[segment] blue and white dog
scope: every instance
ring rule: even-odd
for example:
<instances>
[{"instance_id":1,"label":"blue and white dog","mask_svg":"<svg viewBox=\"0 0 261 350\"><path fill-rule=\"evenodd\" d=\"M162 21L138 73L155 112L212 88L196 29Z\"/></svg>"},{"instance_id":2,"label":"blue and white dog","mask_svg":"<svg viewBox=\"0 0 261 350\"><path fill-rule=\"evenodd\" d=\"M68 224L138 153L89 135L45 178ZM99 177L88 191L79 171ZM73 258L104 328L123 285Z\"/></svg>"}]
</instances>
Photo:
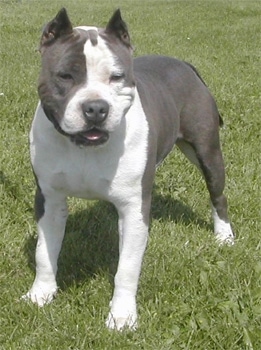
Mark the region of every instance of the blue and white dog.
<instances>
[{"instance_id":1,"label":"blue and white dog","mask_svg":"<svg viewBox=\"0 0 261 350\"><path fill-rule=\"evenodd\" d=\"M41 306L52 301L57 291L56 277L58 257L63 240L67 216L66 197L73 196L89 199L99 199L111 202L117 208L119 219L119 261L115 281L115 287L106 324L110 328L120 329L124 327L135 328L137 324L136 295L142 261L147 241L152 189L156 167L172 149L175 143L203 173L211 199L215 234L218 241L233 243L233 233L228 219L226 198L223 193L225 179L224 168L219 139L219 127L221 120L214 99L193 66L173 58L158 56L146 56L133 59L129 35L119 10L115 12L105 29L86 26L72 28L66 9L62 9L45 28L41 39L40 50L42 57L42 67L38 87L40 102L35 114L30 135L31 159L37 185L35 207L38 229L38 239L36 253L36 275L34 283L25 297Z\"/></svg>"}]
</instances>

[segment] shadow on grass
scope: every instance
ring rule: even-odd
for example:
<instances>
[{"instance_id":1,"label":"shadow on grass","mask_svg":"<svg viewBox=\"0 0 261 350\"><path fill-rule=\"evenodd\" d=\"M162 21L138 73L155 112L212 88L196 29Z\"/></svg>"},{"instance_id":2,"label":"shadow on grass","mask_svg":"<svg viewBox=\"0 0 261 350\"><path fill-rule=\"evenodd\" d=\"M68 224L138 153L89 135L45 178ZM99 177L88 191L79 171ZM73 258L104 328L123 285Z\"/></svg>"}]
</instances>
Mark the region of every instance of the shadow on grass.
<instances>
[{"instance_id":1,"label":"shadow on grass","mask_svg":"<svg viewBox=\"0 0 261 350\"><path fill-rule=\"evenodd\" d=\"M66 228L66 233L58 264L58 271L57 280L59 287L63 290L67 289L70 285L78 285L100 273L105 274L109 277L110 282L113 283L113 277L116 271L118 260L118 246L117 213L114 207L109 203L99 201L90 208L85 210L81 210L73 214L69 215ZM152 219L159 219L176 223L181 223L186 226L193 224L211 230L211 225L207 222L203 220L188 207L178 200L173 199L170 195L163 196L154 191L151 214ZM36 242L36 237L30 237L24 247L25 253L28 257L28 264L31 269L35 270L35 261L34 257Z\"/></svg>"}]
</instances>

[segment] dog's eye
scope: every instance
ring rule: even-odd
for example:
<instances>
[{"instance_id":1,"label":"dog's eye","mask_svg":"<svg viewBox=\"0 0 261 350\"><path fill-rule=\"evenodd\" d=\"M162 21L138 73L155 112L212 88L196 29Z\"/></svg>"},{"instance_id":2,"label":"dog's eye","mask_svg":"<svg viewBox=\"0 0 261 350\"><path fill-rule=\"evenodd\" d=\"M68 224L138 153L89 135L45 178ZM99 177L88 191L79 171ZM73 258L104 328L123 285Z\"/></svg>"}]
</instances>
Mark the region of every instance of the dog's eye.
<instances>
[{"instance_id":1,"label":"dog's eye","mask_svg":"<svg viewBox=\"0 0 261 350\"><path fill-rule=\"evenodd\" d=\"M71 74L67 73L60 72L59 74L58 72L58 77L63 80L70 81L68 80L73 80L73 78Z\"/></svg>"},{"instance_id":2,"label":"dog's eye","mask_svg":"<svg viewBox=\"0 0 261 350\"><path fill-rule=\"evenodd\" d=\"M117 82L122 80L123 78L124 80L125 74L123 73L114 73L116 74L112 74L110 77L110 82Z\"/></svg>"}]
</instances>

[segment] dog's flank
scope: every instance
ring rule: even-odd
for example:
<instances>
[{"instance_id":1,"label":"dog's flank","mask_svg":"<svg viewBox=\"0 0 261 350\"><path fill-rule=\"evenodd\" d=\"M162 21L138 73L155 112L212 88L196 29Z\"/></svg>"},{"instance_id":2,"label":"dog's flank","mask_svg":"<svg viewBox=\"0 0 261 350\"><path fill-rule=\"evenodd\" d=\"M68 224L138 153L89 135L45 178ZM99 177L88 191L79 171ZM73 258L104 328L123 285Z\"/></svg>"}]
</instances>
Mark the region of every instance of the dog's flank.
<instances>
[{"instance_id":1,"label":"dog's flank","mask_svg":"<svg viewBox=\"0 0 261 350\"><path fill-rule=\"evenodd\" d=\"M192 68L191 69L195 72L198 77L207 88L207 85L197 70L194 66L187 62L184 62L188 65L190 65L188 66ZM220 114L219 115L219 125L222 126L223 126L224 123L222 118Z\"/></svg>"},{"instance_id":2,"label":"dog's flank","mask_svg":"<svg viewBox=\"0 0 261 350\"><path fill-rule=\"evenodd\" d=\"M66 200L68 196L105 200L113 203L118 212L119 244L119 260L115 281L115 287L106 324L110 328L121 329L125 327L135 329L137 325L136 295L143 256L147 242L152 189L156 168L176 144L181 150L199 169L203 175L210 195L215 237L219 243L233 243L233 235L227 212L227 201L223 193L225 181L224 165L220 148L219 135L220 116L216 104L207 87L193 66L170 57L158 56L146 56L132 59L132 47L127 27L118 9L113 15L106 28L84 26L73 28L65 9L62 9L53 20L48 23L41 38L42 69L40 74L38 91L40 99L31 128L30 137L31 160L37 183L35 205L38 233L38 241L36 251L36 275L34 283L25 297L41 306L51 301L57 292L56 276L57 262L63 239L68 212Z\"/></svg>"}]
</instances>

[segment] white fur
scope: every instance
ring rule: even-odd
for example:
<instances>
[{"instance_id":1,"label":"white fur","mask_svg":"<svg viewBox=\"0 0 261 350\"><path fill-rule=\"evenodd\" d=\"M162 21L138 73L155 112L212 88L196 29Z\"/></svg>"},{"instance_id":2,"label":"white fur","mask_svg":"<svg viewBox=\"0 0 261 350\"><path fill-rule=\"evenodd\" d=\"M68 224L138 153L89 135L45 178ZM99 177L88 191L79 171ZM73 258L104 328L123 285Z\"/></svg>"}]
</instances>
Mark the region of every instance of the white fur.
<instances>
[{"instance_id":1,"label":"white fur","mask_svg":"<svg viewBox=\"0 0 261 350\"><path fill-rule=\"evenodd\" d=\"M45 214L38 223L38 238L36 250L36 275L35 280L31 289L23 298L29 298L40 306L50 303L57 292L57 285L55 280L57 269L57 262L63 239L67 215L67 205L64 196L59 196L56 198L53 196L47 199L45 209Z\"/></svg>"},{"instance_id":2,"label":"white fur","mask_svg":"<svg viewBox=\"0 0 261 350\"><path fill-rule=\"evenodd\" d=\"M234 235L231 226L229 222L226 222L219 217L217 212L215 208L212 205L212 214L214 222L214 234L215 232L217 242L221 245L224 244L233 245L234 243Z\"/></svg>"},{"instance_id":3,"label":"white fur","mask_svg":"<svg viewBox=\"0 0 261 350\"><path fill-rule=\"evenodd\" d=\"M81 29L87 31L93 30L98 32L98 28L95 26L78 26L75 28L74 29L78 30L76 29Z\"/></svg>"}]
</instances>

